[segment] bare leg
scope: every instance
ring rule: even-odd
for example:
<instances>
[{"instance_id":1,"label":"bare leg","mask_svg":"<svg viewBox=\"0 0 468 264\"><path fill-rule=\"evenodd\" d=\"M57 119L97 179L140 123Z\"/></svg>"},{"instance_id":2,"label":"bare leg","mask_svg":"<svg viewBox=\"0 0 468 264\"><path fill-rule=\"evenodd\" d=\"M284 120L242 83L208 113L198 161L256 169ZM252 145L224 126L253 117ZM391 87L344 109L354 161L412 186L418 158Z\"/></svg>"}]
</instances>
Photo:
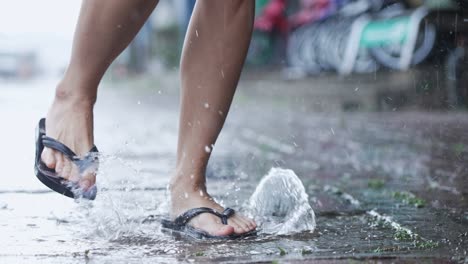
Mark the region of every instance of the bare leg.
<instances>
[{"instance_id":1,"label":"bare leg","mask_svg":"<svg viewBox=\"0 0 468 264\"><path fill-rule=\"evenodd\" d=\"M209 207L219 210L224 210L221 206L213 201L207 192L205 184L205 172L212 148L223 126L227 114L237 85L248 48L251 36L254 14L254 0L199 0L196 4L184 45L181 63L181 110L176 171L171 180L172 213L173 217L191 208L198 207ZM207 231L215 235L224 235L247 232L257 227L253 221L237 214L231 218L227 226L221 224L218 218L208 214L203 214L192 220L191 225Z\"/></svg>"},{"instance_id":2,"label":"bare leg","mask_svg":"<svg viewBox=\"0 0 468 264\"><path fill-rule=\"evenodd\" d=\"M110 64L123 50L133 38L151 13L157 4L158 0L133 0L129 1L117 0L84 0L82 6L74 38L71 60L68 68L62 80L57 87L55 98L48 112L46 120L46 130L47 135L60 141L68 146L79 155L83 155L90 150L93 145L93 108L97 95L97 90L100 80ZM48 167L53 168L63 177L73 181L78 181L79 175L77 168L61 154L50 149L45 149L41 157ZM79 183L84 189L95 184L95 173L87 173Z\"/></svg>"}]
</instances>

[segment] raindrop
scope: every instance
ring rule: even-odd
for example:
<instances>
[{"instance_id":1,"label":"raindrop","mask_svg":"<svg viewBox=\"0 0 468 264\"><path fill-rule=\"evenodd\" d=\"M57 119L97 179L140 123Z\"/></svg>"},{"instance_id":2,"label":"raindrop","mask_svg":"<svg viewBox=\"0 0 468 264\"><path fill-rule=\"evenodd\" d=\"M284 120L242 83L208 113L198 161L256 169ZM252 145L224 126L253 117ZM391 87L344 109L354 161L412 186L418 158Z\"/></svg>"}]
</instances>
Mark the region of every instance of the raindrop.
<instances>
[{"instance_id":1,"label":"raindrop","mask_svg":"<svg viewBox=\"0 0 468 264\"><path fill-rule=\"evenodd\" d=\"M196 36L198 37L199 36L198 31L197 29L196 31Z\"/></svg>"},{"instance_id":2,"label":"raindrop","mask_svg":"<svg viewBox=\"0 0 468 264\"><path fill-rule=\"evenodd\" d=\"M201 197L205 196L204 195L202 190L199 191Z\"/></svg>"},{"instance_id":3,"label":"raindrop","mask_svg":"<svg viewBox=\"0 0 468 264\"><path fill-rule=\"evenodd\" d=\"M187 200L189 196L187 192L185 192L184 195L184 196Z\"/></svg>"},{"instance_id":4,"label":"raindrop","mask_svg":"<svg viewBox=\"0 0 468 264\"><path fill-rule=\"evenodd\" d=\"M211 148L209 146L205 146L205 150L208 154L209 153L211 152Z\"/></svg>"},{"instance_id":5,"label":"raindrop","mask_svg":"<svg viewBox=\"0 0 468 264\"><path fill-rule=\"evenodd\" d=\"M205 102L204 107L208 109L209 108L209 104L207 102L206 104Z\"/></svg>"},{"instance_id":6,"label":"raindrop","mask_svg":"<svg viewBox=\"0 0 468 264\"><path fill-rule=\"evenodd\" d=\"M221 70L221 74L223 79L225 78L224 72L225 71Z\"/></svg>"}]
</instances>

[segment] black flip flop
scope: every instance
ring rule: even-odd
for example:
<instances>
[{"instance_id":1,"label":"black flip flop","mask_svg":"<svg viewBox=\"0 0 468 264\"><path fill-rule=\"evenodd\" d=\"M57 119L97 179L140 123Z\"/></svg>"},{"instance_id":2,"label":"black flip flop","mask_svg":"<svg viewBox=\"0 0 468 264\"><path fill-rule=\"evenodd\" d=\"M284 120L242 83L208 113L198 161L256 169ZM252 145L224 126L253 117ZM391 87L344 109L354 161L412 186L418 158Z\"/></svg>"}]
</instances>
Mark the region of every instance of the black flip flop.
<instances>
[{"instance_id":1,"label":"black flip flop","mask_svg":"<svg viewBox=\"0 0 468 264\"><path fill-rule=\"evenodd\" d=\"M78 167L80 172L81 173L90 168L98 163L98 150L95 145L84 157L80 158L68 147L62 143L52 138L46 136L45 120L43 117L39 122L36 132L36 151L35 164L34 168L36 177L45 185L56 192L71 198L82 198L90 200L94 200L97 193L97 189L95 185L84 192L78 183L69 181L59 176L55 170L47 167L41 159L41 154L44 148L47 147L62 153Z\"/></svg>"},{"instance_id":2,"label":"black flip flop","mask_svg":"<svg viewBox=\"0 0 468 264\"><path fill-rule=\"evenodd\" d=\"M163 219L161 223L163 228L167 229L174 232L194 238L199 239L234 239L243 238L256 235L258 231L254 230L243 234L232 234L228 236L215 236L208 233L202 230L193 227L187 224L189 221L195 217L203 213L209 213L215 215L221 219L222 224L227 225L227 220L235 214L235 209L227 208L221 213L211 208L203 207L191 209L180 215L172 221L171 220Z\"/></svg>"}]
</instances>

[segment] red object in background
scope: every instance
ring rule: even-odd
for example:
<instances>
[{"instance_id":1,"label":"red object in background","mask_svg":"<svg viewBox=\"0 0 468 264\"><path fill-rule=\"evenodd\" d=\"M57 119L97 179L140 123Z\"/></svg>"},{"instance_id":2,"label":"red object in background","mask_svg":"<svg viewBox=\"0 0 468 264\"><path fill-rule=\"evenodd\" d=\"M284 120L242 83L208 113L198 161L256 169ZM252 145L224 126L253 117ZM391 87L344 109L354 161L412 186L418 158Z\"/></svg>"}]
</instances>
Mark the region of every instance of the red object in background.
<instances>
[{"instance_id":1,"label":"red object in background","mask_svg":"<svg viewBox=\"0 0 468 264\"><path fill-rule=\"evenodd\" d=\"M332 13L336 11L336 1L330 0L300 0L300 7L298 12L294 14L289 18L286 16L287 0L271 0L264 8L260 16L255 19L254 28L261 31L271 32L275 29L282 33L287 33L291 28L295 28L311 22L320 20L328 16Z\"/></svg>"},{"instance_id":2,"label":"red object in background","mask_svg":"<svg viewBox=\"0 0 468 264\"><path fill-rule=\"evenodd\" d=\"M286 6L286 0L271 0L265 7L263 11L260 16L255 19L254 28L258 30L271 32L273 29L277 29L281 32L286 32L288 29L288 23L287 18L285 14Z\"/></svg>"},{"instance_id":3,"label":"red object in background","mask_svg":"<svg viewBox=\"0 0 468 264\"><path fill-rule=\"evenodd\" d=\"M291 16L290 21L290 26L294 28L308 23L314 21L320 20L323 18L328 16L335 9L333 6L335 1L325 0L301 0L300 4L301 8L300 8L299 12Z\"/></svg>"}]
</instances>

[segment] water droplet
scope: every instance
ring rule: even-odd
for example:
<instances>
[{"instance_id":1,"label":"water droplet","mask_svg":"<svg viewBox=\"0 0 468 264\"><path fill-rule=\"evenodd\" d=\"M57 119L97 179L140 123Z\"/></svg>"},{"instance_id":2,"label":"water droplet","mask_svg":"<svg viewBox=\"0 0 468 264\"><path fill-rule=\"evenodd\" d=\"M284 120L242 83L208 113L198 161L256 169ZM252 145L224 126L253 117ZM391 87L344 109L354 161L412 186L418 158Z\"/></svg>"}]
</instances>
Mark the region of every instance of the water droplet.
<instances>
[{"instance_id":1,"label":"water droplet","mask_svg":"<svg viewBox=\"0 0 468 264\"><path fill-rule=\"evenodd\" d=\"M204 195L203 191L201 189L199 192L201 197L205 196Z\"/></svg>"},{"instance_id":2,"label":"water droplet","mask_svg":"<svg viewBox=\"0 0 468 264\"><path fill-rule=\"evenodd\" d=\"M208 109L209 108L209 104L207 102L206 104L205 102L204 107Z\"/></svg>"},{"instance_id":3,"label":"water droplet","mask_svg":"<svg viewBox=\"0 0 468 264\"><path fill-rule=\"evenodd\" d=\"M199 36L198 31L197 29L196 31L196 36L198 37Z\"/></svg>"},{"instance_id":4,"label":"water droplet","mask_svg":"<svg viewBox=\"0 0 468 264\"><path fill-rule=\"evenodd\" d=\"M184 195L184 196L187 200L189 196L187 192L185 192Z\"/></svg>"},{"instance_id":5,"label":"water droplet","mask_svg":"<svg viewBox=\"0 0 468 264\"><path fill-rule=\"evenodd\" d=\"M221 115L222 117L223 113L220 109L220 111L218 111L219 115Z\"/></svg>"},{"instance_id":6,"label":"water droplet","mask_svg":"<svg viewBox=\"0 0 468 264\"><path fill-rule=\"evenodd\" d=\"M139 101L136 103L139 105L142 103Z\"/></svg>"},{"instance_id":7,"label":"water droplet","mask_svg":"<svg viewBox=\"0 0 468 264\"><path fill-rule=\"evenodd\" d=\"M223 79L225 78L224 72L225 71L221 70L221 74Z\"/></svg>"},{"instance_id":8,"label":"water droplet","mask_svg":"<svg viewBox=\"0 0 468 264\"><path fill-rule=\"evenodd\" d=\"M192 179L194 179L194 174L191 174L190 177Z\"/></svg>"},{"instance_id":9,"label":"water droplet","mask_svg":"<svg viewBox=\"0 0 468 264\"><path fill-rule=\"evenodd\" d=\"M211 148L209 146L205 146L205 150L208 154L209 153L211 152Z\"/></svg>"}]
</instances>

